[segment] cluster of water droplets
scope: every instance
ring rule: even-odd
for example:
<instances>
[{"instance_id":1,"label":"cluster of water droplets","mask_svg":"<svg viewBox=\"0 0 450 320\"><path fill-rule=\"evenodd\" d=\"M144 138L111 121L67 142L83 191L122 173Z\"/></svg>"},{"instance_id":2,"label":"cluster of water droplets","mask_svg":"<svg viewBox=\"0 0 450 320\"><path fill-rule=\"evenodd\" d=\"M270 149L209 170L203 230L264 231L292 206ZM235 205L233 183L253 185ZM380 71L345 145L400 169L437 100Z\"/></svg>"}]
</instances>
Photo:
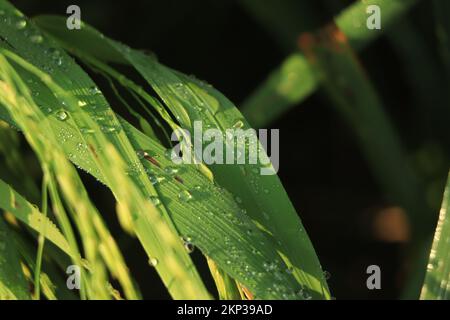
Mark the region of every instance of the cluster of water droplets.
<instances>
[{"instance_id":1,"label":"cluster of water droplets","mask_svg":"<svg viewBox=\"0 0 450 320\"><path fill-rule=\"evenodd\" d=\"M294 290L287 284L290 283L289 277L292 277L291 270L281 266L281 262L277 260L265 263L259 269L252 263L242 258L248 256L245 249L251 243L258 243L251 249L254 256L261 258L263 255L259 248L264 248L267 244L261 233L253 223L248 219L247 214L244 210L236 206L234 210L219 213L214 210L204 210L208 217L206 221L210 219L224 218L240 228L241 234L245 233L248 237L239 237L225 236L220 239L221 243L218 247L222 248L226 248L226 258L225 263L236 274L245 281L251 283L257 283L258 278L263 278L272 279L273 283L270 289L278 296L288 299L309 299L311 296L306 289ZM178 166L171 166L161 167L161 162L158 155L154 155L144 150L138 150L137 155L139 159L154 162L146 167L153 168L148 171L150 181L155 184L159 183L156 177L164 176L164 180L177 178L180 170ZM184 236L181 240L187 252L191 253L197 245L201 246L206 255L209 250L214 250L214 245L210 234L204 235L200 233L198 229L192 226L185 226L184 233L191 236ZM180 190L178 194L178 201L187 203L195 200L197 195L204 191L202 186L198 185L187 190L184 186L180 186ZM207 192L217 194L219 199L231 196L223 188L213 188ZM157 196L149 198L156 205L160 205L160 200ZM240 204L244 201L237 196L234 203ZM165 156L170 160L170 153L166 152ZM154 265L154 261L149 260L149 265ZM191 235L196 234L195 242ZM198 217L206 217L203 215L198 215Z\"/></svg>"}]
</instances>

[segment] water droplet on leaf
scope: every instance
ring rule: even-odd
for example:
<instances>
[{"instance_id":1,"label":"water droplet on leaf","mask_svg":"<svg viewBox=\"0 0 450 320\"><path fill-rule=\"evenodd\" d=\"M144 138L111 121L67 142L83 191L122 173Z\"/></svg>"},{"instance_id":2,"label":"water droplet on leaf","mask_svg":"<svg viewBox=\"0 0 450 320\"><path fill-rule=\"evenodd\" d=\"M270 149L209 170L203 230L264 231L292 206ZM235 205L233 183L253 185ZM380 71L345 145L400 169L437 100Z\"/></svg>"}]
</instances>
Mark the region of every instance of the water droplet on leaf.
<instances>
[{"instance_id":1,"label":"water droplet on leaf","mask_svg":"<svg viewBox=\"0 0 450 320\"><path fill-rule=\"evenodd\" d=\"M67 120L68 116L68 113L66 111L62 110L61 110L56 113L56 116L59 120L63 121Z\"/></svg>"},{"instance_id":2,"label":"water droplet on leaf","mask_svg":"<svg viewBox=\"0 0 450 320\"><path fill-rule=\"evenodd\" d=\"M44 38L40 35L32 35L30 38L31 42L36 43L34 44L39 44L43 42Z\"/></svg>"},{"instance_id":3,"label":"water droplet on leaf","mask_svg":"<svg viewBox=\"0 0 450 320\"><path fill-rule=\"evenodd\" d=\"M150 258L148 261L149 265L153 267L156 267L158 264L158 259L154 258Z\"/></svg>"},{"instance_id":4,"label":"water droplet on leaf","mask_svg":"<svg viewBox=\"0 0 450 320\"><path fill-rule=\"evenodd\" d=\"M180 192L178 196L181 201L187 202L191 200L193 198L191 193L187 190L184 190Z\"/></svg>"},{"instance_id":5,"label":"water droplet on leaf","mask_svg":"<svg viewBox=\"0 0 450 320\"><path fill-rule=\"evenodd\" d=\"M150 196L150 198L149 198L152 203L156 206L157 206L161 203L160 199L156 196Z\"/></svg>"},{"instance_id":6,"label":"water droplet on leaf","mask_svg":"<svg viewBox=\"0 0 450 320\"><path fill-rule=\"evenodd\" d=\"M16 26L17 29L20 30L24 29L27 25L27 21L23 19L22 19L18 21L17 21L15 26Z\"/></svg>"}]
</instances>

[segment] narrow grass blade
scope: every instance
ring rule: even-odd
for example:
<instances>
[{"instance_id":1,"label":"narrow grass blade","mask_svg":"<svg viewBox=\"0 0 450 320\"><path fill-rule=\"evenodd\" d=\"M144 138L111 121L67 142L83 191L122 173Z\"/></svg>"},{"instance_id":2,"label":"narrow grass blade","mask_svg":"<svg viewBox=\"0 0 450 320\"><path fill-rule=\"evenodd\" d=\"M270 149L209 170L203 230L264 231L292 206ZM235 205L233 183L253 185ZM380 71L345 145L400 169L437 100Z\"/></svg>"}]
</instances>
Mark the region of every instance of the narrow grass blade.
<instances>
[{"instance_id":1,"label":"narrow grass blade","mask_svg":"<svg viewBox=\"0 0 450 320\"><path fill-rule=\"evenodd\" d=\"M235 280L230 277L227 273L220 269L214 261L208 258L207 257L207 262L216 285L218 294L220 300L239 300L242 298L239 291L238 286Z\"/></svg>"},{"instance_id":2,"label":"narrow grass blade","mask_svg":"<svg viewBox=\"0 0 450 320\"><path fill-rule=\"evenodd\" d=\"M431 251L429 258L426 275L421 294L421 299L430 300L446 300L450 299L450 175L449 177L443 199L442 205Z\"/></svg>"}]
</instances>

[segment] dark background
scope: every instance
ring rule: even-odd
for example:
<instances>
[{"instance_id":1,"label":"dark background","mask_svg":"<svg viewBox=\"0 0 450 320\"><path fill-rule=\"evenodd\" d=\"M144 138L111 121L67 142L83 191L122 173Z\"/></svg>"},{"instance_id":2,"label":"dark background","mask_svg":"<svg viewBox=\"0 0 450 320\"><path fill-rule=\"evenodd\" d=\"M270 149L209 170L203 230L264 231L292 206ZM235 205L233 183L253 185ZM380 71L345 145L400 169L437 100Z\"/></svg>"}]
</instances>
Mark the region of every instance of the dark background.
<instances>
[{"instance_id":1,"label":"dark background","mask_svg":"<svg viewBox=\"0 0 450 320\"><path fill-rule=\"evenodd\" d=\"M362 299L399 298L405 282L404 276L408 266L404 257L406 245L409 239L409 230L404 211L389 200L376 183L350 129L319 92L271 124L270 128L279 128L281 136L280 177L310 236L323 266L331 275L329 283L333 296L339 299ZM27 15L52 14L64 15L68 5L76 4L81 7L82 19L109 36L136 48L147 49L155 52L161 62L185 73L194 75L209 82L238 105L263 81L270 71L276 68L287 54L267 26L262 26L247 9L237 1L226 0L164 1L105 1L101 0L69 1L64 0L44 1L15 0L11 2ZM427 137L417 137L410 115L411 93L404 80L406 74L398 67L399 59L385 38L380 38L359 55L381 95L387 109L412 155ZM120 244L146 298L169 298L156 274L148 265L144 254L135 241L124 237ZM82 176L88 187L96 196L94 200L102 212L111 212L107 217L108 223L117 234L121 231L115 220L113 197L87 175ZM329 22L338 11L351 1L310 1L315 18L309 27L314 30ZM369 291L366 287L366 267L372 264L380 265L382 272L382 290ZM426 22L432 16L428 5L419 5L411 14L424 33L433 32ZM436 195L442 194L442 185L438 185ZM204 268L198 251L195 257ZM103 81L94 76L96 83Z\"/></svg>"}]
</instances>

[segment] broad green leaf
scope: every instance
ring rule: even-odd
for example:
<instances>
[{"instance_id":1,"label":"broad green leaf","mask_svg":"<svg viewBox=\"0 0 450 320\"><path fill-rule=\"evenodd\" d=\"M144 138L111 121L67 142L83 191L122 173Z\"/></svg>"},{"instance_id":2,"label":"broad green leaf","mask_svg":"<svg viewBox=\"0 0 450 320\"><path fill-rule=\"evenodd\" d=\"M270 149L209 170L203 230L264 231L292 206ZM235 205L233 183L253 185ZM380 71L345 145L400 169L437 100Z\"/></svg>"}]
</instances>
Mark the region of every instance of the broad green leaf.
<instances>
[{"instance_id":1,"label":"broad green leaf","mask_svg":"<svg viewBox=\"0 0 450 320\"><path fill-rule=\"evenodd\" d=\"M204 128L217 128L223 131L230 128L249 129L249 125L233 104L225 97L210 86L194 78L172 70L157 62L154 58L109 39L87 25L75 36L60 27L64 21L57 17L41 17L37 19L38 24L50 32L62 42L68 50L75 48L72 52L81 59L86 59L95 64L95 59L107 62L125 63L133 66L150 84L184 128L189 129L192 133L195 121L202 121ZM263 229L276 247L279 253L299 283L312 291L314 298L329 298L328 289L318 260L306 232L303 228L297 214L276 175L260 175L261 164L249 165L216 165L210 166L216 180L239 200L249 216ZM262 153L266 164L267 158L260 143L256 143L255 147ZM95 39L95 46L83 40L85 39ZM100 52L109 52L108 56L102 56ZM270 166L264 169L274 170Z\"/></svg>"},{"instance_id":2,"label":"broad green leaf","mask_svg":"<svg viewBox=\"0 0 450 320\"><path fill-rule=\"evenodd\" d=\"M442 207L439 216L439 218L435 233L432 247L429 258L426 275L421 294L421 299L432 300L446 300L450 299L450 174L449 177L443 199Z\"/></svg>"}]
</instances>

